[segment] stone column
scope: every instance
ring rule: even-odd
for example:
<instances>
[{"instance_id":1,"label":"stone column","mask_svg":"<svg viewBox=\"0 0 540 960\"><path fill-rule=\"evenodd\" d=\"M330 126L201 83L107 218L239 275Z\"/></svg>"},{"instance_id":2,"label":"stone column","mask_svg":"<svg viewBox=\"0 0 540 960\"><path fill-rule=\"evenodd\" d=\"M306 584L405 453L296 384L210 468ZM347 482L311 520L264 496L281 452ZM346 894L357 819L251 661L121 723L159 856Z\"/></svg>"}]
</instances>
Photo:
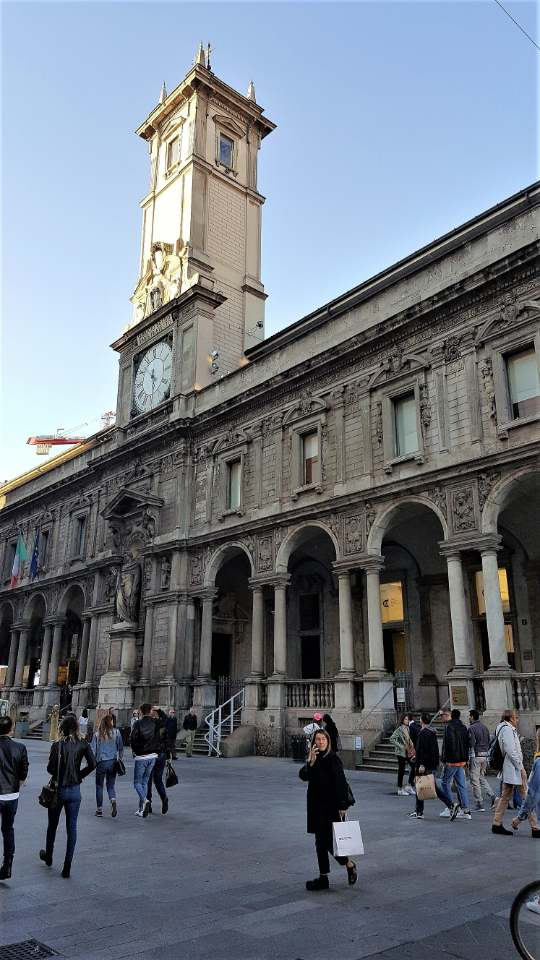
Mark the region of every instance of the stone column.
<instances>
[{"instance_id":1,"label":"stone column","mask_svg":"<svg viewBox=\"0 0 540 960\"><path fill-rule=\"evenodd\" d=\"M14 681L14 687L21 687L23 680L23 673L26 660L27 647L28 643L29 627L25 625L20 628L19 633L18 651L17 656Z\"/></svg>"},{"instance_id":2,"label":"stone column","mask_svg":"<svg viewBox=\"0 0 540 960\"><path fill-rule=\"evenodd\" d=\"M11 638L8 663L8 668L6 678L6 687L10 687L14 686L14 681L19 639L19 631L11 627Z\"/></svg>"},{"instance_id":3,"label":"stone column","mask_svg":"<svg viewBox=\"0 0 540 960\"><path fill-rule=\"evenodd\" d=\"M54 629L52 645L52 650L48 678L48 686L57 686L57 677L60 660L62 633L64 621L63 617L54 621Z\"/></svg>"},{"instance_id":4,"label":"stone column","mask_svg":"<svg viewBox=\"0 0 540 960\"><path fill-rule=\"evenodd\" d=\"M340 671L342 675L345 674L353 675L355 667L354 662L354 644L352 618L351 585L350 580L350 571L341 569L338 573L339 603L340 656Z\"/></svg>"},{"instance_id":5,"label":"stone column","mask_svg":"<svg viewBox=\"0 0 540 960\"><path fill-rule=\"evenodd\" d=\"M40 667L40 686L45 687L48 683L48 676L51 648L53 627L51 623L46 623L44 626L44 636L42 648Z\"/></svg>"},{"instance_id":6,"label":"stone column","mask_svg":"<svg viewBox=\"0 0 540 960\"><path fill-rule=\"evenodd\" d=\"M262 677L264 674L264 603L263 588L261 584L251 583L250 588L252 592L252 639L251 674L254 677Z\"/></svg>"},{"instance_id":7,"label":"stone column","mask_svg":"<svg viewBox=\"0 0 540 960\"><path fill-rule=\"evenodd\" d=\"M490 669L509 669L504 632L504 620L498 575L497 546L491 546L481 551L484 591L484 596L490 655Z\"/></svg>"},{"instance_id":8,"label":"stone column","mask_svg":"<svg viewBox=\"0 0 540 960\"><path fill-rule=\"evenodd\" d=\"M89 641L84 682L89 685L92 685L94 678L94 671L98 634L98 616L93 616L91 620L89 637Z\"/></svg>"},{"instance_id":9,"label":"stone column","mask_svg":"<svg viewBox=\"0 0 540 960\"><path fill-rule=\"evenodd\" d=\"M199 677L208 679L211 675L212 637L213 601L217 594L216 588L209 588L200 594L202 602L202 616L199 663Z\"/></svg>"},{"instance_id":10,"label":"stone column","mask_svg":"<svg viewBox=\"0 0 540 960\"><path fill-rule=\"evenodd\" d=\"M462 563L460 553L446 553L450 608L455 666L456 670L473 670L469 639L469 627L463 577Z\"/></svg>"},{"instance_id":11,"label":"stone column","mask_svg":"<svg viewBox=\"0 0 540 960\"><path fill-rule=\"evenodd\" d=\"M374 671L386 674L384 655L383 635L380 605L380 572L384 564L383 557L375 557L363 564L366 574L366 586L368 617L369 661L369 673Z\"/></svg>"},{"instance_id":12,"label":"stone column","mask_svg":"<svg viewBox=\"0 0 540 960\"><path fill-rule=\"evenodd\" d=\"M195 601L191 598L186 601L186 615L185 646L185 659L184 663L185 671L186 678L192 678L193 674L194 647L195 627Z\"/></svg>"},{"instance_id":13,"label":"stone column","mask_svg":"<svg viewBox=\"0 0 540 960\"><path fill-rule=\"evenodd\" d=\"M79 662L79 666L77 683L82 684L85 679L89 645L89 641L91 622L91 616L87 616L83 618L83 629L81 643L81 650Z\"/></svg>"},{"instance_id":14,"label":"stone column","mask_svg":"<svg viewBox=\"0 0 540 960\"><path fill-rule=\"evenodd\" d=\"M144 634L143 649L142 674L140 681L141 684L149 684L151 679L152 636L153 630L153 606L149 603L145 608Z\"/></svg>"},{"instance_id":15,"label":"stone column","mask_svg":"<svg viewBox=\"0 0 540 960\"><path fill-rule=\"evenodd\" d=\"M167 663L165 681L173 681L175 677L177 648L178 618L178 602L175 600L170 611L169 622L169 631L167 657Z\"/></svg>"},{"instance_id":16,"label":"stone column","mask_svg":"<svg viewBox=\"0 0 540 960\"><path fill-rule=\"evenodd\" d=\"M274 580L274 667L273 672L274 676L285 677L287 673L287 621L286 592L290 577L288 574L284 574Z\"/></svg>"}]
</instances>

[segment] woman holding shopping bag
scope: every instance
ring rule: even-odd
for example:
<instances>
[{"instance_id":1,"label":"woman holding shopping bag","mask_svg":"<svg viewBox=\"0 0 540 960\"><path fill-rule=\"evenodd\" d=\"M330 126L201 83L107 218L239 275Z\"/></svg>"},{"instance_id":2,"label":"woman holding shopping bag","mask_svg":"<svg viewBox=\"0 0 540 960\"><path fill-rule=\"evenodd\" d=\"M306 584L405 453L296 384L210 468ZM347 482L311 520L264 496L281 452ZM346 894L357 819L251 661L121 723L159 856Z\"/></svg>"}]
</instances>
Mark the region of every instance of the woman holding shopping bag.
<instances>
[{"instance_id":1,"label":"woman holding shopping bag","mask_svg":"<svg viewBox=\"0 0 540 960\"><path fill-rule=\"evenodd\" d=\"M414 781L415 769L414 764L415 750L409 732L409 717L406 713L401 719L400 725L396 729L390 736L390 740L394 747L398 765L397 795L400 796L414 795ZM403 788L403 780L407 763L409 763L410 769L408 783L408 787Z\"/></svg>"},{"instance_id":2,"label":"woman holding shopping bag","mask_svg":"<svg viewBox=\"0 0 540 960\"><path fill-rule=\"evenodd\" d=\"M112 717L106 713L100 721L98 729L91 741L91 748L97 762L96 773L96 817L103 817L103 790L105 782L111 808L111 815L114 819L117 815L117 806L115 784L118 771L118 761L122 761L123 755L123 741L119 730L113 727Z\"/></svg>"},{"instance_id":3,"label":"woman holding shopping bag","mask_svg":"<svg viewBox=\"0 0 540 960\"><path fill-rule=\"evenodd\" d=\"M346 780L341 760L332 751L328 732L320 730L315 733L312 740L307 762L299 771L299 778L308 783L307 798L307 832L315 835L315 843L319 868L319 877L306 883L306 889L312 891L325 890L329 888L328 875L330 871L329 852L334 855L337 862L346 867L349 885L355 884L357 879L356 864L346 856L340 857L333 854L333 838L332 824L344 818L351 803L350 789Z\"/></svg>"}]
</instances>

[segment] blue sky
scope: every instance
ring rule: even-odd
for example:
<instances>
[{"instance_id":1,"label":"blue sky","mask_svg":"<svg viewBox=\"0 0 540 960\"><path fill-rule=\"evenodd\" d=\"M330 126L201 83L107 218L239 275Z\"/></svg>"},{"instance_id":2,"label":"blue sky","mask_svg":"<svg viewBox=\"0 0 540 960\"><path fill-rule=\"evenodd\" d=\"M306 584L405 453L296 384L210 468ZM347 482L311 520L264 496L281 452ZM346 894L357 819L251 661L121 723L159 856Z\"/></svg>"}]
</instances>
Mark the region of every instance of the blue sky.
<instances>
[{"instance_id":1,"label":"blue sky","mask_svg":"<svg viewBox=\"0 0 540 960\"><path fill-rule=\"evenodd\" d=\"M199 41L212 41L214 72L244 93L253 78L259 102L278 126L261 148L259 188L267 198L263 216L263 279L267 293L267 335L277 331L319 305L536 179L537 52L494 2L377 3L64 3L4 3L2 10L2 202L2 422L0 482L44 461L25 443L29 435L88 423L90 433L99 428L99 415L115 406L117 359L108 346L130 319L129 298L136 280L140 230L139 200L147 187L147 146L132 133L156 102L163 79L170 91L187 72ZM538 39L534 4L509 0L506 7Z\"/></svg>"}]
</instances>

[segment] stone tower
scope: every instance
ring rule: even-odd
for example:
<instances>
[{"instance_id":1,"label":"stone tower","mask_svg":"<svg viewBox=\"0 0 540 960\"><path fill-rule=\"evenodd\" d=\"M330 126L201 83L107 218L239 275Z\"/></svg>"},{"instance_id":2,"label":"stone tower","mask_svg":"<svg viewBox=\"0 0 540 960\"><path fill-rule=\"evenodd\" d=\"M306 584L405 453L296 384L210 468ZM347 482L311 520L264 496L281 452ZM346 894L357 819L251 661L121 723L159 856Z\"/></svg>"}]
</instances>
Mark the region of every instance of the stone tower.
<instances>
[{"instance_id":1,"label":"stone tower","mask_svg":"<svg viewBox=\"0 0 540 960\"><path fill-rule=\"evenodd\" d=\"M194 64L184 79L169 95L163 85L158 103L136 133L148 142L150 163L150 189L142 201L142 232L138 283L132 296L133 310L132 327L197 285L225 299L213 312L212 324L195 348L214 358L214 371L224 375L244 363L244 351L264 338L264 303L266 296L260 277L261 215L264 198L257 190L257 161L261 140L275 128L256 101L252 82L245 97L217 78L210 68L209 55L200 45ZM195 363L194 369L203 370L205 364ZM205 386L205 382L193 383L195 389Z\"/></svg>"}]
</instances>

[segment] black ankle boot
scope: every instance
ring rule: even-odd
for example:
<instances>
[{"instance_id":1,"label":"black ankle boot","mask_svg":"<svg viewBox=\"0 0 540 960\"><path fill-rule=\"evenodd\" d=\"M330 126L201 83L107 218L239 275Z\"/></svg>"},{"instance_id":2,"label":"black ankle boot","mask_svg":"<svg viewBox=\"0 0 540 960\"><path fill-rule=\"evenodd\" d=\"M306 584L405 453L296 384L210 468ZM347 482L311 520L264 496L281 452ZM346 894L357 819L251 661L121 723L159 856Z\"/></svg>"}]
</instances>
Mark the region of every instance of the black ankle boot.
<instances>
[{"instance_id":1,"label":"black ankle boot","mask_svg":"<svg viewBox=\"0 0 540 960\"><path fill-rule=\"evenodd\" d=\"M306 881L306 889L310 891L327 890L329 889L329 883L328 876L324 875L320 875L319 877L311 881Z\"/></svg>"},{"instance_id":2,"label":"black ankle boot","mask_svg":"<svg viewBox=\"0 0 540 960\"><path fill-rule=\"evenodd\" d=\"M52 865L53 860L52 859L52 855L49 856L46 851L47 850L41 849L39 852L39 856L40 860L44 862L47 866L51 867Z\"/></svg>"},{"instance_id":3,"label":"black ankle boot","mask_svg":"<svg viewBox=\"0 0 540 960\"><path fill-rule=\"evenodd\" d=\"M492 833L502 835L513 836L513 832L505 828L502 824L498 825L494 824L492 827Z\"/></svg>"},{"instance_id":4,"label":"black ankle boot","mask_svg":"<svg viewBox=\"0 0 540 960\"><path fill-rule=\"evenodd\" d=\"M12 866L13 858L4 858L2 866L0 869L0 880L5 880L11 878L12 872Z\"/></svg>"},{"instance_id":5,"label":"black ankle boot","mask_svg":"<svg viewBox=\"0 0 540 960\"><path fill-rule=\"evenodd\" d=\"M61 874L62 878L70 878L70 868L71 864L64 861L64 865Z\"/></svg>"}]
</instances>

